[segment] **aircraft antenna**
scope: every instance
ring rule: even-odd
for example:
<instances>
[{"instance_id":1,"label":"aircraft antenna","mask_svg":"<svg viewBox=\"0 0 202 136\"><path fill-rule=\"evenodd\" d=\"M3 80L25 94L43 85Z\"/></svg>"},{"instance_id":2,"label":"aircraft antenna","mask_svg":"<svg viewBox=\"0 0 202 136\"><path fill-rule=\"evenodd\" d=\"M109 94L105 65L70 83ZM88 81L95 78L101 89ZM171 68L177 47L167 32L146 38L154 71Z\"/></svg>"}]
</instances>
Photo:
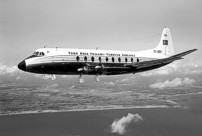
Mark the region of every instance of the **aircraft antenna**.
<instances>
[{"instance_id":1,"label":"aircraft antenna","mask_svg":"<svg viewBox=\"0 0 202 136\"><path fill-rule=\"evenodd\" d=\"M96 47L96 50L100 49L98 48L100 47Z\"/></svg>"}]
</instances>

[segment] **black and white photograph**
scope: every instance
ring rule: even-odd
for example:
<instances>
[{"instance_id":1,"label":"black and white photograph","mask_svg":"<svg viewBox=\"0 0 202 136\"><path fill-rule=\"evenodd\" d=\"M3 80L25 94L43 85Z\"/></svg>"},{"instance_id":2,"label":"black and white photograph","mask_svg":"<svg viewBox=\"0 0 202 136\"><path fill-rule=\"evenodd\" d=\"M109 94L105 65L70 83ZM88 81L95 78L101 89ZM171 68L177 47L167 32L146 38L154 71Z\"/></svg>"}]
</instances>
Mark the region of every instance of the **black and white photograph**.
<instances>
[{"instance_id":1,"label":"black and white photograph","mask_svg":"<svg viewBox=\"0 0 202 136\"><path fill-rule=\"evenodd\" d=\"M0 136L202 136L202 14L202 0L196 0L82 0L0 0Z\"/></svg>"}]
</instances>

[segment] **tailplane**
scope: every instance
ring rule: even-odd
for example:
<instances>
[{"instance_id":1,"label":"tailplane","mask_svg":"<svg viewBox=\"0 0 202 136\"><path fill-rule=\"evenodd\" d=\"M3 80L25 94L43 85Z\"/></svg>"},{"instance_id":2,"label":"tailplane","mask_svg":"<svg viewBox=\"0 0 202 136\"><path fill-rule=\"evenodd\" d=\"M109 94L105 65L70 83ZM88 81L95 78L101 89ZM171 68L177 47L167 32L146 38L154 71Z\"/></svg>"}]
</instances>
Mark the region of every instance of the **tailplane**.
<instances>
[{"instance_id":1,"label":"tailplane","mask_svg":"<svg viewBox=\"0 0 202 136\"><path fill-rule=\"evenodd\" d=\"M158 45L154 50L155 52L156 50L156 52L169 57L170 56L174 55L173 40L172 42L171 32L169 28L164 28L162 33L160 41Z\"/></svg>"}]
</instances>

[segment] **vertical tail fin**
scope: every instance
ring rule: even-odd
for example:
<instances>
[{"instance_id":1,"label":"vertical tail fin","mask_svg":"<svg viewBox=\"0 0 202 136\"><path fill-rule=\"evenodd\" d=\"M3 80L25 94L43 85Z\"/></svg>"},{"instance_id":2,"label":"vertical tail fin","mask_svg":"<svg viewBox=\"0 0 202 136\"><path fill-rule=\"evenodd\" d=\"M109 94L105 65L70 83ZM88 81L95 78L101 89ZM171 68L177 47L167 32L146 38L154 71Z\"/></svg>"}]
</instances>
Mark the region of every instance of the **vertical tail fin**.
<instances>
[{"instance_id":1,"label":"vertical tail fin","mask_svg":"<svg viewBox=\"0 0 202 136\"><path fill-rule=\"evenodd\" d=\"M158 45L155 49L157 51L163 55L167 56L171 56L174 55L173 40L172 42L171 32L169 28L164 28L162 33L160 41Z\"/></svg>"}]
</instances>

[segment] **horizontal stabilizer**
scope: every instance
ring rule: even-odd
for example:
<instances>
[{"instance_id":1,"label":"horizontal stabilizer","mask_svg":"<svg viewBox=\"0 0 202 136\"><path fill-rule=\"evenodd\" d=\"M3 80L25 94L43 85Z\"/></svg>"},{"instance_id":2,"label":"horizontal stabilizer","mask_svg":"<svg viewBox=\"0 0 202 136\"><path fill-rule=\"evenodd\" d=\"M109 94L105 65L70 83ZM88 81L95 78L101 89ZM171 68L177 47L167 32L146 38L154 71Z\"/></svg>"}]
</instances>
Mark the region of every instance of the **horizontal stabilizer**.
<instances>
[{"instance_id":1,"label":"horizontal stabilizer","mask_svg":"<svg viewBox=\"0 0 202 136\"><path fill-rule=\"evenodd\" d=\"M151 67L156 66L165 65L177 60L182 59L184 59L180 57L182 57L193 52L197 50L198 49L193 49L191 50L190 50L177 54L167 58L154 60L141 62L137 62L132 64L126 64L125 67L129 67L137 69Z\"/></svg>"},{"instance_id":2,"label":"horizontal stabilizer","mask_svg":"<svg viewBox=\"0 0 202 136\"><path fill-rule=\"evenodd\" d=\"M195 51L198 49L191 49L193 50L189 50L175 55L171 56L172 57L176 58L180 58Z\"/></svg>"}]
</instances>

